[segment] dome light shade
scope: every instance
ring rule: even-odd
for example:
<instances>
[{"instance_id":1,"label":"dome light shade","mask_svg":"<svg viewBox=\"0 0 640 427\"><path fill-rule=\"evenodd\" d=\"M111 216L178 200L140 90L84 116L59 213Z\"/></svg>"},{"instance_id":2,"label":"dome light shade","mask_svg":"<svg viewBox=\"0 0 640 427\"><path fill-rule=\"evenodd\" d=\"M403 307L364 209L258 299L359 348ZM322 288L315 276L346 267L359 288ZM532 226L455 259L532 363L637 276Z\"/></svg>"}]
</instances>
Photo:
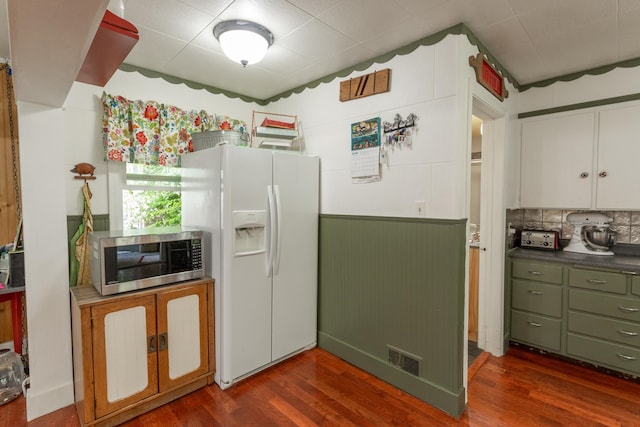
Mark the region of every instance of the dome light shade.
<instances>
[{"instance_id":1,"label":"dome light shade","mask_svg":"<svg viewBox=\"0 0 640 427\"><path fill-rule=\"evenodd\" d=\"M249 21L239 20L222 21L216 25L213 30L213 34L219 42L226 56L232 60L245 66L249 64L254 64L260 61L265 55L267 50L273 42L274 38L272 33L266 28L258 24Z\"/></svg>"}]
</instances>

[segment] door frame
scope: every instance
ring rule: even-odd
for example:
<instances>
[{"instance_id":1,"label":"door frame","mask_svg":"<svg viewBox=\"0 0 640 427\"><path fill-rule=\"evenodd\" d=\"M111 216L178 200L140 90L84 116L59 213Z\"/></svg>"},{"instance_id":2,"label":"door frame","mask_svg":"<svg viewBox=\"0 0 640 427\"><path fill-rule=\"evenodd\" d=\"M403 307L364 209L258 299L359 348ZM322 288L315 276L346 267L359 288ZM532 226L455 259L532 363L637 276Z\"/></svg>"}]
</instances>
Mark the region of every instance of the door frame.
<instances>
[{"instance_id":1,"label":"door frame","mask_svg":"<svg viewBox=\"0 0 640 427\"><path fill-rule=\"evenodd\" d=\"M507 121L506 113L498 111L474 95L472 101L472 113L468 115L471 122L471 115L475 115L483 120L481 183L480 244L478 315L478 347L496 356L502 356L505 350L504 345L504 281L505 223L505 153Z\"/></svg>"}]
</instances>

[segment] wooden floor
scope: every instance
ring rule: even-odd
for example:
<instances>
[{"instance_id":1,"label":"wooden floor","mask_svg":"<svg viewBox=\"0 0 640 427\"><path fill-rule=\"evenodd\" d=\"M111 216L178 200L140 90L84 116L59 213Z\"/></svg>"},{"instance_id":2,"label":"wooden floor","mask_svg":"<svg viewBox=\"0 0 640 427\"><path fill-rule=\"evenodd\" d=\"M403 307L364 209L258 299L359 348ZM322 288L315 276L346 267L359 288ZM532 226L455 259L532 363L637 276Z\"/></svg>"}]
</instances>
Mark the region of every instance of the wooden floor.
<instances>
[{"instance_id":1,"label":"wooden floor","mask_svg":"<svg viewBox=\"0 0 640 427\"><path fill-rule=\"evenodd\" d=\"M223 391L215 385L206 387L124 424L125 427L159 426L456 426L640 426L640 384L618 378L518 348L512 348L505 357L497 358L482 353L470 369L469 398L467 409L460 419L456 419L342 361L320 348L309 351ZM25 427L25 404L22 396L0 408L0 427ZM30 422L28 426L79 426L75 408L71 406Z\"/></svg>"}]
</instances>

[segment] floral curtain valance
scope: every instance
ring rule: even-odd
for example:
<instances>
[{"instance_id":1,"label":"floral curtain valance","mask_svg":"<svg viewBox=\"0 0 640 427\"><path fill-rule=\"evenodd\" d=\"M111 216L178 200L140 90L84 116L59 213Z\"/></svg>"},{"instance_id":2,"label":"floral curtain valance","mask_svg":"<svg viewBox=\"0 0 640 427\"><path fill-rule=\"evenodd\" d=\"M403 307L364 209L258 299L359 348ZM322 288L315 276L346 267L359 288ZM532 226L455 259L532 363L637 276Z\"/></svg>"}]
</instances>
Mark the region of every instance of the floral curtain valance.
<instances>
[{"instance_id":1,"label":"floral curtain valance","mask_svg":"<svg viewBox=\"0 0 640 427\"><path fill-rule=\"evenodd\" d=\"M120 96L115 96L103 93L102 100L104 110L103 121L103 141L106 160L153 165L180 166L180 156L186 152L193 151L191 133L212 130L234 130L246 132L246 123L229 117L210 114L203 110L199 111L193 110L186 111L176 107L152 101L128 100Z\"/></svg>"}]
</instances>

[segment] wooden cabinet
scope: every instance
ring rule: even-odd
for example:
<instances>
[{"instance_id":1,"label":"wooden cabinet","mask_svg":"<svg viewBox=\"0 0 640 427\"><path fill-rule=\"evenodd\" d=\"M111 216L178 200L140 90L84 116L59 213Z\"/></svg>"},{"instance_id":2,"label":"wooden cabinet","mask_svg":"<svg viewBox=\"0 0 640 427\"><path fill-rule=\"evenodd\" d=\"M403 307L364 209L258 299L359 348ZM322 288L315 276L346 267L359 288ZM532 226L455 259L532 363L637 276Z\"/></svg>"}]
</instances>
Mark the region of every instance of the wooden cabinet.
<instances>
[{"instance_id":1,"label":"wooden cabinet","mask_svg":"<svg viewBox=\"0 0 640 427\"><path fill-rule=\"evenodd\" d=\"M215 364L213 338L213 282L209 279L202 279L158 288L106 297L100 296L92 286L71 288L75 397L81 424L116 425L212 382Z\"/></svg>"},{"instance_id":2,"label":"wooden cabinet","mask_svg":"<svg viewBox=\"0 0 640 427\"><path fill-rule=\"evenodd\" d=\"M640 181L637 177L637 160L640 156L640 106L636 103L604 107L579 114L572 113L527 119L521 123L521 206L525 208L593 209L640 209Z\"/></svg>"}]
</instances>

